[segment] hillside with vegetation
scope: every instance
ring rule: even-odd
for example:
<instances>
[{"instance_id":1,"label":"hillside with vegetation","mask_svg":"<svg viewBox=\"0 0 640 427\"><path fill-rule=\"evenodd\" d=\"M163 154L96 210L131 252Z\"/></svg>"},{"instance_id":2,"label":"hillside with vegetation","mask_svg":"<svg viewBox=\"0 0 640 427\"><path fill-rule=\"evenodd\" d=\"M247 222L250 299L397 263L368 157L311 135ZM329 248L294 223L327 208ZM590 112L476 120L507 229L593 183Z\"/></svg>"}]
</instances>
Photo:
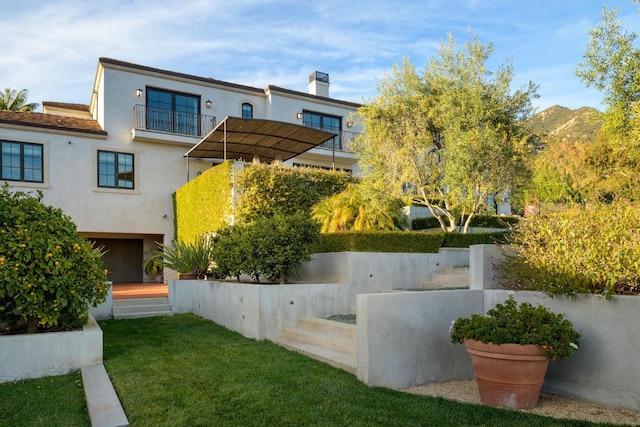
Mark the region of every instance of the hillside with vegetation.
<instances>
[{"instance_id":1,"label":"hillside with vegetation","mask_svg":"<svg viewBox=\"0 0 640 427\"><path fill-rule=\"evenodd\" d=\"M556 105L534 115L527 123L528 129L534 134L537 141L543 146L547 146L551 143L558 142L567 142L571 143L582 142L595 142L602 123L603 113L591 107L584 107L574 110L564 107Z\"/></svg>"}]
</instances>

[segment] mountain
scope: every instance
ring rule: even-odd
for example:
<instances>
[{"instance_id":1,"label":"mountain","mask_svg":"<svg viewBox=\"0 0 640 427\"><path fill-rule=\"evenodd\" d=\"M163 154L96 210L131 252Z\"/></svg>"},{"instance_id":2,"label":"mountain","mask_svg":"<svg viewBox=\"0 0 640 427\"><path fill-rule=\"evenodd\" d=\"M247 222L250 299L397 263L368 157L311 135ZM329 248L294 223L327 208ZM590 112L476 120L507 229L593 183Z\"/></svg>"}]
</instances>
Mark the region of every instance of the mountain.
<instances>
[{"instance_id":1,"label":"mountain","mask_svg":"<svg viewBox=\"0 0 640 427\"><path fill-rule=\"evenodd\" d=\"M534 134L536 139L541 145L545 146L552 142L562 141L569 142L591 142L595 141L601 125L602 113L595 109L590 107L584 107L574 110L560 106L554 106L534 115L531 119L527 121L527 126Z\"/></svg>"}]
</instances>

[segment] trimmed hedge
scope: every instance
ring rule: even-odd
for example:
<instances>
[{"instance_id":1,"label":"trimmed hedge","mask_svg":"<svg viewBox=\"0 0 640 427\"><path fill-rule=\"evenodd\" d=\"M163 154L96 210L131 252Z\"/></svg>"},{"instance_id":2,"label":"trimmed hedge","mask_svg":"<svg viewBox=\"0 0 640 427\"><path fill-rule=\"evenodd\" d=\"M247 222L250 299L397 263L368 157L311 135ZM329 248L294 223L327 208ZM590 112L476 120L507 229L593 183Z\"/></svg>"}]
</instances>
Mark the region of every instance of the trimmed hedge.
<instances>
[{"instance_id":1,"label":"trimmed hedge","mask_svg":"<svg viewBox=\"0 0 640 427\"><path fill-rule=\"evenodd\" d=\"M442 247L459 248L467 248L471 245L484 244L493 244L497 241L502 243L505 239L505 235L507 231L502 232L501 231L495 232L464 233L446 233Z\"/></svg>"},{"instance_id":2,"label":"trimmed hedge","mask_svg":"<svg viewBox=\"0 0 640 427\"><path fill-rule=\"evenodd\" d=\"M314 249L313 253L334 252L396 252L419 253L437 253L445 238L445 234L440 232L428 233L417 233L397 231L393 232L357 231L359 232L345 232L322 234L320 242Z\"/></svg>"},{"instance_id":3,"label":"trimmed hedge","mask_svg":"<svg viewBox=\"0 0 640 427\"><path fill-rule=\"evenodd\" d=\"M494 228L508 228L508 225L514 225L518 224L519 220L517 217L490 215L475 215L470 224L471 227ZM427 217L423 218L417 218L412 221L412 230L422 230L434 228L440 228L440 225L438 221L435 217Z\"/></svg>"}]
</instances>

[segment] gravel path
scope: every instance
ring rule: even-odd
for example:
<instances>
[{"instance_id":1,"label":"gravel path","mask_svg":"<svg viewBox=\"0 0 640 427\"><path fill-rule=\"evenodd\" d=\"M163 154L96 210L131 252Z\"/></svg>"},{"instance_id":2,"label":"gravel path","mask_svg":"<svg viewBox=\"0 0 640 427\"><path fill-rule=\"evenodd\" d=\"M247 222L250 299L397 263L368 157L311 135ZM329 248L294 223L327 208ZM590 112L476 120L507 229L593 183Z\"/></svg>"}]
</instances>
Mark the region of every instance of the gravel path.
<instances>
[{"instance_id":1,"label":"gravel path","mask_svg":"<svg viewBox=\"0 0 640 427\"><path fill-rule=\"evenodd\" d=\"M535 409L523 411L562 419L574 419L600 423L609 423L627 425L640 425L640 412L636 412L608 407L564 398L542 392ZM480 404L480 399L475 381L458 381L439 384L427 385L405 389L404 391L416 394L441 397L462 402Z\"/></svg>"}]
</instances>

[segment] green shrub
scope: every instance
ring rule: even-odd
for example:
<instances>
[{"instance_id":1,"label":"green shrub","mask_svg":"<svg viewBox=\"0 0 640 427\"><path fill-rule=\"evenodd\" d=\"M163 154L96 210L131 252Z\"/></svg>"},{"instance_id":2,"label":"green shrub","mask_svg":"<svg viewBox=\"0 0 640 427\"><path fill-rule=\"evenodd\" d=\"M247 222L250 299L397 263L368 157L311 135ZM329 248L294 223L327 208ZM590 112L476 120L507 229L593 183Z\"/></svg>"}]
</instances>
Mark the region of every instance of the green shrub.
<instances>
[{"instance_id":1,"label":"green shrub","mask_svg":"<svg viewBox=\"0 0 640 427\"><path fill-rule=\"evenodd\" d=\"M508 288L543 291L551 295L573 295L581 293L603 294L608 300L613 294L640 294L640 209L637 203L618 201L609 204L594 204L584 207L574 207L563 212L537 216L527 221L521 221L505 239L511 245L504 250L505 258L499 265L502 270L502 285Z\"/></svg>"},{"instance_id":2,"label":"green shrub","mask_svg":"<svg viewBox=\"0 0 640 427\"><path fill-rule=\"evenodd\" d=\"M29 332L47 329L72 329L84 325L88 318L88 307L104 302L108 294L107 275L102 266L100 250L94 248L91 242L79 235L73 221L60 210L43 204L41 192L36 197L23 192L10 192L6 184L0 191L0 323L6 323L9 329L25 321Z\"/></svg>"},{"instance_id":3,"label":"green shrub","mask_svg":"<svg viewBox=\"0 0 640 427\"><path fill-rule=\"evenodd\" d=\"M509 225L514 225L518 223L519 219L515 217L491 215L475 215L472 219L470 225L471 227L494 228L508 228ZM436 217L427 217L425 218L417 218L412 221L412 230L422 230L434 228L440 228L440 225Z\"/></svg>"},{"instance_id":4,"label":"green shrub","mask_svg":"<svg viewBox=\"0 0 640 427\"><path fill-rule=\"evenodd\" d=\"M351 182L355 182L355 178L343 171L331 171L309 168L292 168L280 165L259 165L247 165L237 178L237 182L243 189L242 199L238 207L237 214L241 221L249 222L259 217L270 217L277 213L282 214L290 214L303 212L309 215L312 206L323 198L341 192Z\"/></svg>"},{"instance_id":5,"label":"green shrub","mask_svg":"<svg viewBox=\"0 0 640 427\"><path fill-rule=\"evenodd\" d=\"M460 233L459 232L449 233L445 233L445 235L442 247L459 248L467 248L472 245L483 244L492 244L496 242L504 242L506 231L502 232L497 232Z\"/></svg>"},{"instance_id":6,"label":"green shrub","mask_svg":"<svg viewBox=\"0 0 640 427\"><path fill-rule=\"evenodd\" d=\"M412 230L423 230L435 228L440 229L440 224L436 217L426 217L422 218L417 218L412 221Z\"/></svg>"},{"instance_id":7,"label":"green shrub","mask_svg":"<svg viewBox=\"0 0 640 427\"><path fill-rule=\"evenodd\" d=\"M455 319L451 328L450 336L453 343L463 343L467 339L499 345L504 344L536 345L542 348L545 353L550 359L569 358L579 346L580 333L574 330L572 322L564 318L564 314L554 314L541 304L535 307L529 303L524 302L519 305L511 296L502 304L498 304L487 312L486 316L474 314L468 317Z\"/></svg>"},{"instance_id":8,"label":"green shrub","mask_svg":"<svg viewBox=\"0 0 640 427\"><path fill-rule=\"evenodd\" d=\"M444 233L440 232L429 233L393 232L360 231L358 232L345 232L322 234L320 242L314 247L314 253L331 252L397 252L420 253L437 253L444 239Z\"/></svg>"},{"instance_id":9,"label":"green shrub","mask_svg":"<svg viewBox=\"0 0 640 427\"><path fill-rule=\"evenodd\" d=\"M494 228L502 228L506 229L511 225L516 225L519 221L518 217L495 215L475 215L472 219L470 225L471 227Z\"/></svg>"},{"instance_id":10,"label":"green shrub","mask_svg":"<svg viewBox=\"0 0 640 427\"><path fill-rule=\"evenodd\" d=\"M176 241L173 246L160 243L157 243L159 249L154 251L154 256L149 260L170 269L180 274L192 274L198 276L206 276L213 269L213 263L212 248L214 244L213 238L207 237L200 237L191 242Z\"/></svg>"},{"instance_id":11,"label":"green shrub","mask_svg":"<svg viewBox=\"0 0 640 427\"><path fill-rule=\"evenodd\" d=\"M297 213L290 215L282 215L278 214L270 218L257 218L252 223L235 225L221 230L214 248L214 258L218 274L223 277L247 274L259 283L261 275L269 281L284 284L293 273L297 272L301 262L311 260L311 247L319 239L319 226L303 213Z\"/></svg>"},{"instance_id":12,"label":"green shrub","mask_svg":"<svg viewBox=\"0 0 640 427\"><path fill-rule=\"evenodd\" d=\"M312 218L319 222L323 233L330 233L344 231L377 230L401 230L406 227L406 221L402 213L403 201L390 196L362 183L348 185L344 191L325 198L312 207Z\"/></svg>"}]
</instances>

